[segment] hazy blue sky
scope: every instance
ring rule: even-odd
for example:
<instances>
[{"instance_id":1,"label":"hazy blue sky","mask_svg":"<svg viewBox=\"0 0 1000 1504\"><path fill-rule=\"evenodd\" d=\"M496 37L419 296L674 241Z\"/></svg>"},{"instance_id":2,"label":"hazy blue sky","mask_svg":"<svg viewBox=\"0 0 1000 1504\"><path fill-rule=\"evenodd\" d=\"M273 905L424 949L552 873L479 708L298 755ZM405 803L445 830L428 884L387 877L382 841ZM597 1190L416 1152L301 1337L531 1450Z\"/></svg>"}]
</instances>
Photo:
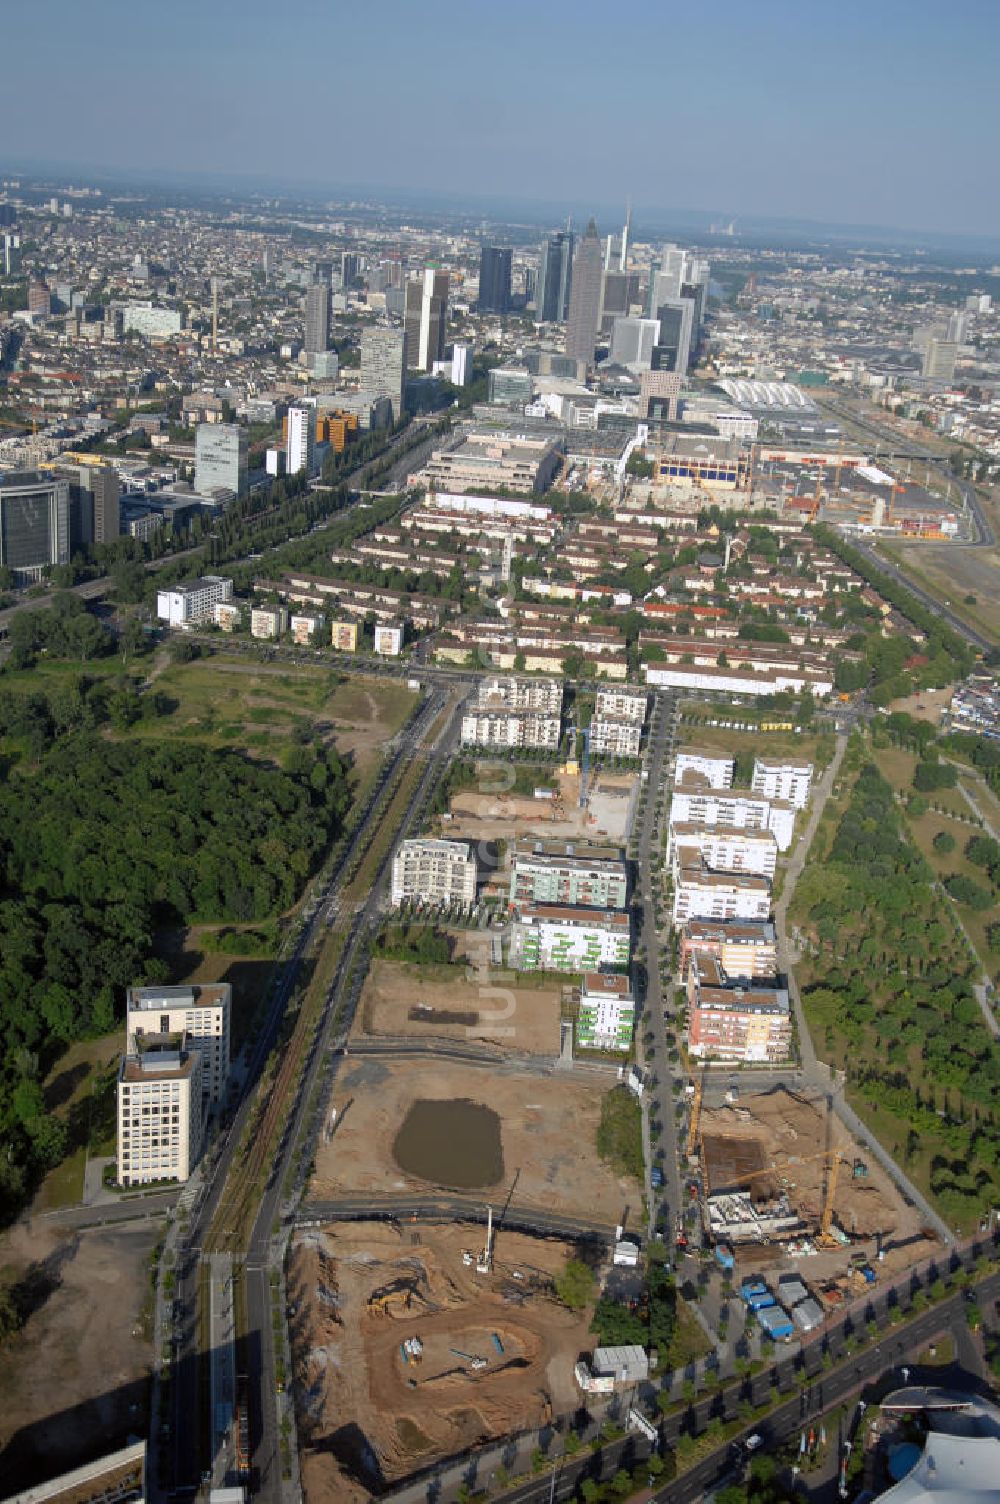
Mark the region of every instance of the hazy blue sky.
<instances>
[{"instance_id":1,"label":"hazy blue sky","mask_svg":"<svg viewBox=\"0 0 1000 1504\"><path fill-rule=\"evenodd\" d=\"M1000 41L999 0L615 0L167 0L6 0L0 6L0 52L5 54L0 162L57 161L97 167L245 174L331 184L366 183L411 189L606 203L630 194L638 205L904 226L985 234L1000 233L1000 133L996 102Z\"/></svg>"}]
</instances>

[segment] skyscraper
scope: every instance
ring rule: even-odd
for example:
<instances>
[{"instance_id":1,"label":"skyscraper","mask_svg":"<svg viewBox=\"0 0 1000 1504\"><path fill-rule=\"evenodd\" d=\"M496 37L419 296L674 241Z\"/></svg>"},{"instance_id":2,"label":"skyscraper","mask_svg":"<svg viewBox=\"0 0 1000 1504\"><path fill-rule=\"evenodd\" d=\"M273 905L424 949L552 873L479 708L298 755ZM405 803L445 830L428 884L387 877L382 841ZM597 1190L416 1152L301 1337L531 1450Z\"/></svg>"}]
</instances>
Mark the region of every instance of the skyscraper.
<instances>
[{"instance_id":1,"label":"skyscraper","mask_svg":"<svg viewBox=\"0 0 1000 1504\"><path fill-rule=\"evenodd\" d=\"M322 283L318 282L308 289L305 301L305 335L304 348L307 353L320 353L327 351L329 340L330 282Z\"/></svg>"},{"instance_id":2,"label":"skyscraper","mask_svg":"<svg viewBox=\"0 0 1000 1504\"><path fill-rule=\"evenodd\" d=\"M571 231L554 233L541 246L535 293L536 311L536 323L563 322L567 319L571 288L574 239Z\"/></svg>"},{"instance_id":3,"label":"skyscraper","mask_svg":"<svg viewBox=\"0 0 1000 1504\"><path fill-rule=\"evenodd\" d=\"M315 406L310 402L300 402L288 406L287 421L286 471L290 475L304 471L308 475L312 474L314 466L315 436Z\"/></svg>"},{"instance_id":4,"label":"skyscraper","mask_svg":"<svg viewBox=\"0 0 1000 1504\"><path fill-rule=\"evenodd\" d=\"M578 246L573 264L572 283L567 321L566 352L569 357L589 363L593 363L601 306L603 279L602 252L595 222L591 217L586 231Z\"/></svg>"},{"instance_id":5,"label":"skyscraper","mask_svg":"<svg viewBox=\"0 0 1000 1504\"><path fill-rule=\"evenodd\" d=\"M238 496L246 493L248 477L248 435L246 429L237 424L199 423L196 429L195 490L202 495L209 495L217 489L229 490Z\"/></svg>"},{"instance_id":6,"label":"skyscraper","mask_svg":"<svg viewBox=\"0 0 1000 1504\"><path fill-rule=\"evenodd\" d=\"M120 535L120 486L116 471L107 463L96 458L92 464L82 464L60 461L56 469L57 474L69 481L69 510L70 552L96 544L111 542Z\"/></svg>"},{"instance_id":7,"label":"skyscraper","mask_svg":"<svg viewBox=\"0 0 1000 1504\"><path fill-rule=\"evenodd\" d=\"M444 360L445 334L447 316L448 274L435 268L427 267L420 278L407 281L405 289L405 327L407 339L407 359L409 367L427 372L432 369L434 362Z\"/></svg>"},{"instance_id":8,"label":"skyscraper","mask_svg":"<svg viewBox=\"0 0 1000 1504\"><path fill-rule=\"evenodd\" d=\"M480 312L507 313L510 307L512 254L510 248L484 247L481 251L478 306Z\"/></svg>"},{"instance_id":9,"label":"skyscraper","mask_svg":"<svg viewBox=\"0 0 1000 1504\"><path fill-rule=\"evenodd\" d=\"M695 302L686 298L670 298L662 300L654 310L653 317L659 321L660 329L658 342L653 355L653 369L678 372L682 375L687 372L691 351L695 337L694 319L695 313Z\"/></svg>"},{"instance_id":10,"label":"skyscraper","mask_svg":"<svg viewBox=\"0 0 1000 1504\"><path fill-rule=\"evenodd\" d=\"M398 421L404 412L407 359L407 335L404 331L385 327L363 329L361 337L360 387L374 399L387 399L392 403L393 422Z\"/></svg>"}]
</instances>

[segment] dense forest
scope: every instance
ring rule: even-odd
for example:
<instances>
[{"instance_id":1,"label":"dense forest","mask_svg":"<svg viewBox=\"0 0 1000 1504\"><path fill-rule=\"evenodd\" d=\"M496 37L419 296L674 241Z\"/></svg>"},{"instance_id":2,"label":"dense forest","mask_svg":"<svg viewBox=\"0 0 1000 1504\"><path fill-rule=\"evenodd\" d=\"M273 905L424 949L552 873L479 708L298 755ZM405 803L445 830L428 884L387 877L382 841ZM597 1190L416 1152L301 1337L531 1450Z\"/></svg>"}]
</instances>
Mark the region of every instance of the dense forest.
<instances>
[{"instance_id":1,"label":"dense forest","mask_svg":"<svg viewBox=\"0 0 1000 1504\"><path fill-rule=\"evenodd\" d=\"M108 702L83 684L40 695L2 697L6 735L27 731L30 758L5 769L0 797L0 1222L14 1214L43 1172L60 1159L66 1147L64 1125L46 1112L40 1082L63 1047L76 1038L109 1031L120 1014L123 987L135 981L164 979L165 968L152 949L156 927L192 921L263 920L291 906L343 819L349 799L345 768L335 751L306 743L296 747L285 770L255 762L231 750L108 740L89 726Z\"/></svg>"}]
</instances>

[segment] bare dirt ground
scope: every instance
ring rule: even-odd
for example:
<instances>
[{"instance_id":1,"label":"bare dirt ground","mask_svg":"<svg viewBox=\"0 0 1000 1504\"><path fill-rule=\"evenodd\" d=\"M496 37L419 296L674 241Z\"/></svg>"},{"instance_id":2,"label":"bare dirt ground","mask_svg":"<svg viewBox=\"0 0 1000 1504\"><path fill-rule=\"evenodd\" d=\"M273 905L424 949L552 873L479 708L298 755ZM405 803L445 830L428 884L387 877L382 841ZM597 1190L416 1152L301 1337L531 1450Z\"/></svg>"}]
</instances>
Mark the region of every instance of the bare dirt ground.
<instances>
[{"instance_id":1,"label":"bare dirt ground","mask_svg":"<svg viewBox=\"0 0 1000 1504\"><path fill-rule=\"evenodd\" d=\"M775 1166L775 1183L786 1192L793 1207L810 1227L818 1229L827 1186L826 1153L828 1114L823 1096L807 1099L779 1087L771 1092L741 1097L737 1105L703 1109L702 1130L705 1138L735 1138L759 1143L765 1166ZM855 1241L857 1250L881 1236L887 1270L904 1268L933 1251L934 1241L921 1238L922 1218L917 1210L906 1206L892 1181L868 1152L850 1136L838 1117L830 1118L831 1143L845 1158L839 1169L834 1206L834 1222ZM841 1249L808 1257L794 1264L808 1278L824 1278L844 1270L850 1258L850 1244ZM852 1170L857 1159L867 1165L867 1176L855 1178Z\"/></svg>"},{"instance_id":2,"label":"bare dirt ground","mask_svg":"<svg viewBox=\"0 0 1000 1504\"><path fill-rule=\"evenodd\" d=\"M1000 637L1000 551L995 547L975 547L928 542L903 542L894 540L884 551L895 561L949 605L959 615L984 631L993 639ZM976 597L974 604L964 601L968 593Z\"/></svg>"},{"instance_id":3,"label":"bare dirt ground","mask_svg":"<svg viewBox=\"0 0 1000 1504\"><path fill-rule=\"evenodd\" d=\"M639 1206L640 1188L598 1161L595 1145L602 1093L613 1085L613 1076L577 1080L567 1074L540 1074L492 1064L481 1066L460 1062L372 1059L349 1061L340 1079L335 1105L343 1111L331 1140L319 1148L308 1198L318 1200L365 1191L408 1194L426 1189L426 1181L405 1174L393 1157L393 1142L412 1105L418 1100L469 1101L485 1105L500 1117L504 1172L497 1193L520 1171L516 1195L517 1204L577 1215L585 1208L586 1216L613 1226L621 1219L625 1205ZM486 1187L469 1195L481 1204Z\"/></svg>"},{"instance_id":4,"label":"bare dirt ground","mask_svg":"<svg viewBox=\"0 0 1000 1504\"><path fill-rule=\"evenodd\" d=\"M0 1265L5 1281L30 1279L36 1290L37 1308L17 1335L0 1345L0 1481L4 1494L11 1494L124 1444L129 1436L145 1434L148 1416L148 1379L152 1357L144 1310L149 1294L149 1260L158 1232L146 1227L108 1228L67 1235L36 1218L29 1226L17 1225L0 1239Z\"/></svg>"},{"instance_id":5,"label":"bare dirt ground","mask_svg":"<svg viewBox=\"0 0 1000 1504\"><path fill-rule=\"evenodd\" d=\"M952 695L952 687L935 690L928 689L892 702L890 709L894 711L902 711L917 719L926 721L936 726L940 724L942 712L950 706Z\"/></svg>"},{"instance_id":6,"label":"bare dirt ground","mask_svg":"<svg viewBox=\"0 0 1000 1504\"><path fill-rule=\"evenodd\" d=\"M560 798L551 800L494 792L484 793L466 789L454 796L450 805L451 820L442 821L441 832L455 839L511 841L520 836L537 836L544 839L586 839L596 842L625 842L633 800L631 796L637 781L634 775L602 774L591 780L587 808L580 809L580 776L558 774Z\"/></svg>"},{"instance_id":7,"label":"bare dirt ground","mask_svg":"<svg viewBox=\"0 0 1000 1504\"><path fill-rule=\"evenodd\" d=\"M565 1243L502 1232L497 1240L493 1274L479 1275L461 1256L476 1249L472 1229L449 1226L400 1227L381 1223L357 1223L299 1235L292 1249L288 1278L300 1440L303 1447L303 1477L308 1504L370 1498L362 1483L390 1482L470 1445L534 1425L576 1404L573 1364L591 1345L586 1316L570 1312L551 1297L550 1280L573 1252ZM404 1363L400 1343L416 1336L424 1346L419 1362ZM380 1309L379 1293L395 1292L386 1309ZM485 1367L472 1369L471 1357L485 1358Z\"/></svg>"},{"instance_id":8,"label":"bare dirt ground","mask_svg":"<svg viewBox=\"0 0 1000 1504\"><path fill-rule=\"evenodd\" d=\"M517 981L514 973L502 973L503 981L455 967L453 977L443 968L422 968L408 964L375 959L365 980L353 1034L404 1036L430 1040L436 1037L478 1042L492 1042L518 1052L554 1056L559 1055L561 987L536 988L508 984L508 978Z\"/></svg>"}]
</instances>

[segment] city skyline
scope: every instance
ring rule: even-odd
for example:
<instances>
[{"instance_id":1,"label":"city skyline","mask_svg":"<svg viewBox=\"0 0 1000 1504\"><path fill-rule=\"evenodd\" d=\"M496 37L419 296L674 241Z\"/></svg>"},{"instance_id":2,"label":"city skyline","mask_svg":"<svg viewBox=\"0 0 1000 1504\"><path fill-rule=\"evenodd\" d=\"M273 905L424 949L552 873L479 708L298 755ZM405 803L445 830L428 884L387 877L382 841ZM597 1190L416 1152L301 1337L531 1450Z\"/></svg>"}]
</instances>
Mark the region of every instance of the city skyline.
<instances>
[{"instance_id":1,"label":"city skyline","mask_svg":"<svg viewBox=\"0 0 1000 1504\"><path fill-rule=\"evenodd\" d=\"M619 68L610 69L606 14L591 3L552 6L535 21L529 48L514 5L506 31L484 37L485 20L448 0L432 0L419 13L390 0L385 33L396 45L374 51L361 13L308 2L305 8L315 45L298 61L296 170L300 184L481 199L485 182L492 198L565 204L591 198L589 213L630 193L639 217L659 205L659 212L907 230L928 234L1000 237L989 107L1000 20L993 6L961 0L948 11L948 52L942 53L939 14L929 3L839 6L835 33L784 0L769 0L750 15L733 0L720 0L709 28L679 8L641 3L631 20L642 47L623 39ZM2 164L7 171L59 164L67 170L288 183L287 155L259 101L266 90L280 98L280 16L255 0L239 9L223 5L206 12L180 0L173 27L150 49L148 35L132 28L122 0L99 0L105 27L63 0L44 0L29 14L10 14L5 28L11 54L31 58L41 11L63 45L45 61L49 86L44 113L31 105L37 81L31 67L14 71L8 82L8 129ZM443 39L451 77L464 80L448 99L464 120L461 132L437 129L445 117L414 95L418 59ZM331 164L328 133L367 104L373 92L382 100L357 156L346 150ZM399 155L400 127L424 119L428 138L405 166ZM90 60L116 71L116 88L105 98L87 88ZM664 89L664 58L707 55L712 72L676 66ZM599 99L603 120L567 129L586 98ZM950 60L961 63L962 88L948 86ZM185 17L197 22L199 46L193 50ZM330 56L350 60L350 68L331 69ZM125 118L142 128L122 131Z\"/></svg>"}]
</instances>

